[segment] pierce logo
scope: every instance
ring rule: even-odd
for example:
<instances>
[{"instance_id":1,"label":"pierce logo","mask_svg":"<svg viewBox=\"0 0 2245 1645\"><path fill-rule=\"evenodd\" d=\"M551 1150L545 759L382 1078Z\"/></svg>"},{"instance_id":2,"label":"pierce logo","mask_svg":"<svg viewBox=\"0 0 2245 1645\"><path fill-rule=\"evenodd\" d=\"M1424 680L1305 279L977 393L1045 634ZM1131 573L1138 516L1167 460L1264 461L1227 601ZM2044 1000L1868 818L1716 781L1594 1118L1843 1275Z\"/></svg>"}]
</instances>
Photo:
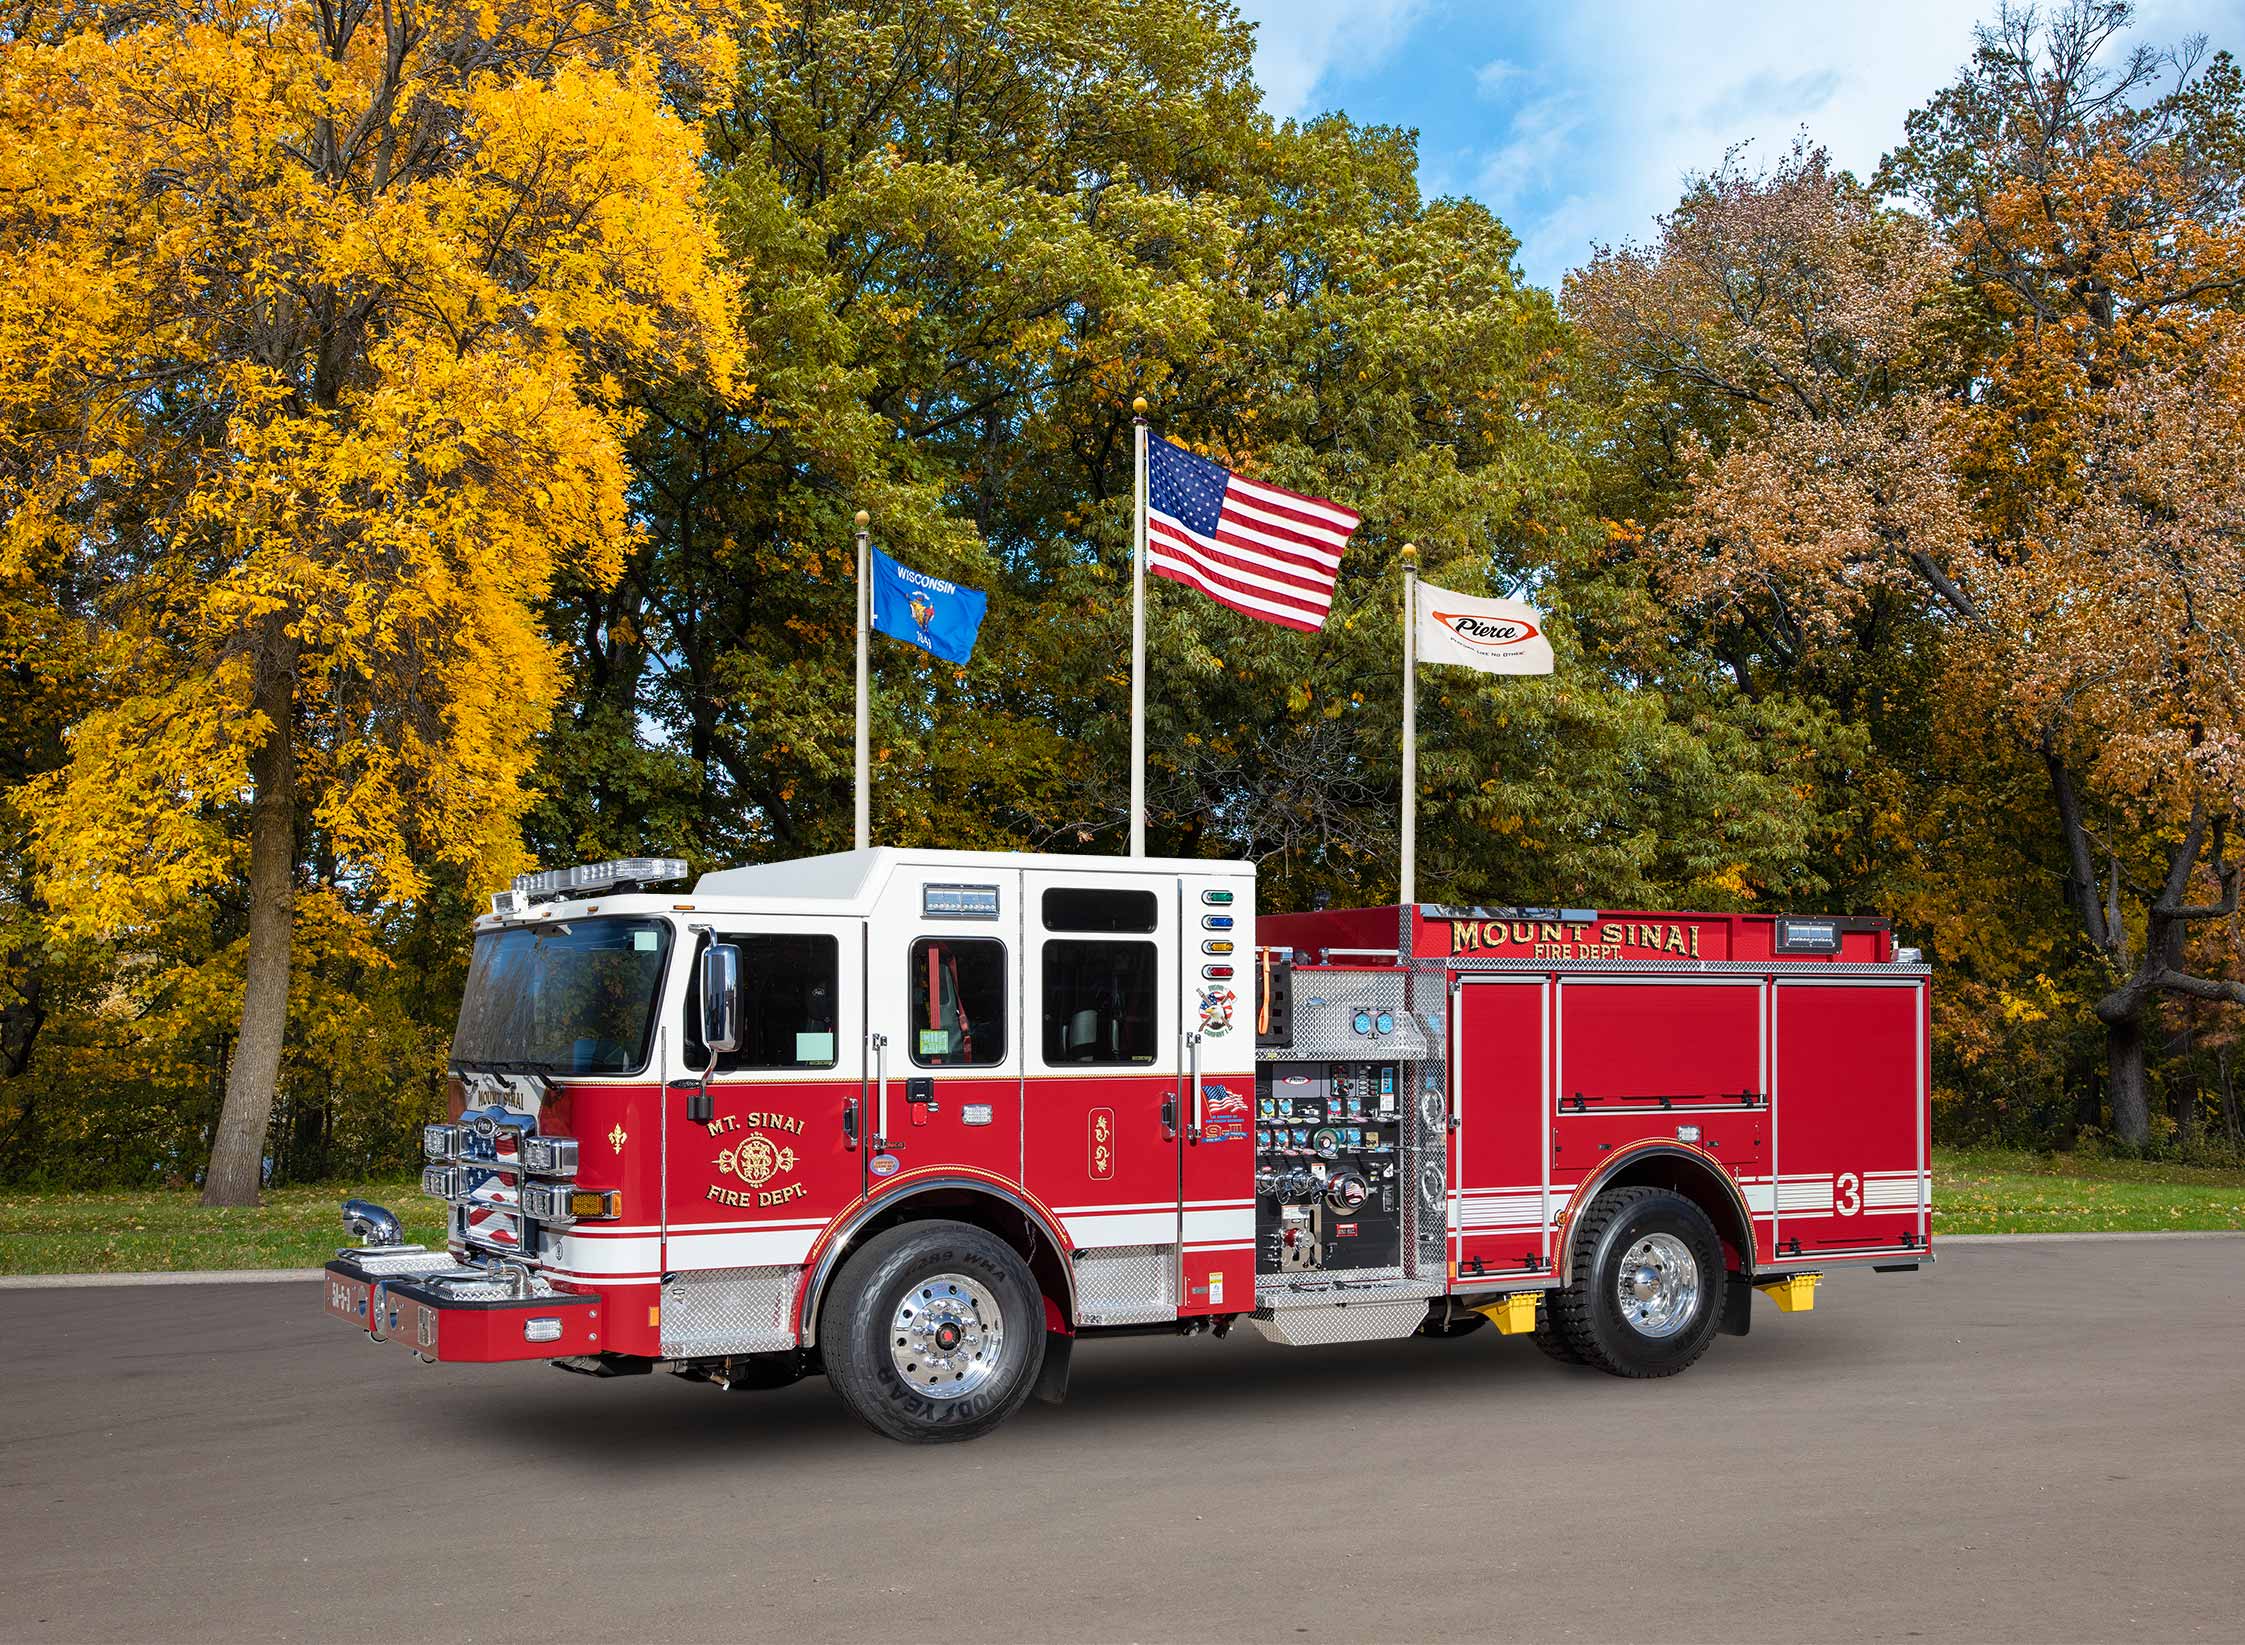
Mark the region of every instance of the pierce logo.
<instances>
[{"instance_id":1,"label":"pierce logo","mask_svg":"<svg viewBox=\"0 0 2245 1645\"><path fill-rule=\"evenodd\" d=\"M1534 624L1521 620L1493 619L1467 614L1452 614L1435 611L1432 616L1464 643L1482 649L1497 649L1518 645L1538 637L1541 632Z\"/></svg>"}]
</instances>

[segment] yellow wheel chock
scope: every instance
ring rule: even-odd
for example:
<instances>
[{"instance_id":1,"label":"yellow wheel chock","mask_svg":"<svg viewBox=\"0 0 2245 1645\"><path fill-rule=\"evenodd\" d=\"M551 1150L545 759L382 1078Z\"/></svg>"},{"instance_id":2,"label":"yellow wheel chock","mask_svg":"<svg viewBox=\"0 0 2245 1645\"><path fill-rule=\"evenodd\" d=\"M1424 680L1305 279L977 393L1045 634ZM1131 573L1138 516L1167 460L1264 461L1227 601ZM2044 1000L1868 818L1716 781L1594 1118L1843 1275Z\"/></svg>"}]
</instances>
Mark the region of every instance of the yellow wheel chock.
<instances>
[{"instance_id":1,"label":"yellow wheel chock","mask_svg":"<svg viewBox=\"0 0 2245 1645\"><path fill-rule=\"evenodd\" d=\"M1506 1295L1491 1303L1479 1306L1475 1310L1490 1319L1502 1334L1508 1335L1529 1333L1534 1330L1537 1304L1540 1292L1530 1291Z\"/></svg>"},{"instance_id":2,"label":"yellow wheel chock","mask_svg":"<svg viewBox=\"0 0 2245 1645\"><path fill-rule=\"evenodd\" d=\"M1819 1273L1812 1272L1790 1275L1778 1280L1758 1285L1757 1289L1774 1300L1783 1312L1804 1312L1813 1310L1816 1290L1821 1277Z\"/></svg>"}]
</instances>

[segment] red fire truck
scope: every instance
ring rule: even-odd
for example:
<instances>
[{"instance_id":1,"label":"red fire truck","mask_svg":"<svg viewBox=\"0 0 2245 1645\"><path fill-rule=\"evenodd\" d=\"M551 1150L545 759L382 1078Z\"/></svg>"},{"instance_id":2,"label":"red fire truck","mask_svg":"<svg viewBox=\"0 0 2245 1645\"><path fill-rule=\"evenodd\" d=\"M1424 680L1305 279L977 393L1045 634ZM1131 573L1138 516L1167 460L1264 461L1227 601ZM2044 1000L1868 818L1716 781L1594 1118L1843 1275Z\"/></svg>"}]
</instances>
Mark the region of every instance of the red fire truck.
<instances>
[{"instance_id":1,"label":"red fire truck","mask_svg":"<svg viewBox=\"0 0 2245 1645\"><path fill-rule=\"evenodd\" d=\"M1848 1266L1911 1270L1929 1260L1927 969L1877 919L1426 905L1259 915L1250 863L877 849L708 873L684 893L684 864L646 858L527 876L480 920L451 1063L449 1118L426 1129L424 1188L448 1207L446 1250L404 1244L388 1211L351 1201L345 1219L362 1240L326 1268L326 1308L431 1362L541 1360L596 1377L666 1371L730 1388L773 1388L818 1371L880 1433L921 1442L979 1435L1032 1397L1061 1398L1075 1341L1102 1334L1254 1331L1289 1346L1468 1331L1486 1323L1622 1377L1680 1372L1720 1333L1746 1334L1757 1289L1788 1310L1811 1306L1819 1276Z\"/></svg>"}]
</instances>

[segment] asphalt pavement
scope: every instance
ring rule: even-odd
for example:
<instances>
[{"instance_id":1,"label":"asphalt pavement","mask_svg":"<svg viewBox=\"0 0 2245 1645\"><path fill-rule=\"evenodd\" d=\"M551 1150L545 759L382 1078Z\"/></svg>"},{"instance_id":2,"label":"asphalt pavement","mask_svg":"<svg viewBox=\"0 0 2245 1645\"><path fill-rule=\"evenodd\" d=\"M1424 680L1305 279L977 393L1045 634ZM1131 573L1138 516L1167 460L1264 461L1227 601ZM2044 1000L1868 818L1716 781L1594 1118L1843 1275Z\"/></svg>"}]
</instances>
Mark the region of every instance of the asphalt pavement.
<instances>
[{"instance_id":1,"label":"asphalt pavement","mask_svg":"<svg viewBox=\"0 0 2245 1645\"><path fill-rule=\"evenodd\" d=\"M2245 1238L1954 1246L1924 1274L1832 1278L1812 1314L1784 1316L1758 1298L1755 1326L1678 1379L1636 1384L1554 1364L1498 1334L1302 1350L1234 1338L1087 1342L1066 1406L1033 1406L991 1437L963 1446L903 1448L861 1430L817 1379L777 1393L727 1393L661 1376L596 1382L543 1368L428 1367L322 1316L317 1284L0 1291L0 1640L789 1641L1628 1639L2236 1640L2245 1611Z\"/></svg>"}]
</instances>

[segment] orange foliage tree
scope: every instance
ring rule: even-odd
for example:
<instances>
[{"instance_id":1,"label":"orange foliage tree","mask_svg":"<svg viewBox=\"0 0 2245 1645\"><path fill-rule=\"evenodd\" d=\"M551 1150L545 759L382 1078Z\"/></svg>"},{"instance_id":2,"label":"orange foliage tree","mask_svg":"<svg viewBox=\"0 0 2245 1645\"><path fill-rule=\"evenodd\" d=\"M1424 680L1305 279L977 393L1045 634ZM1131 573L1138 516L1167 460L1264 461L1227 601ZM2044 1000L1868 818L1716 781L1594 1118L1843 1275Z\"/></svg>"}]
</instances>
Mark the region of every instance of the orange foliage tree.
<instances>
[{"instance_id":1,"label":"orange foliage tree","mask_svg":"<svg viewBox=\"0 0 2245 1645\"><path fill-rule=\"evenodd\" d=\"M1697 186L1651 247L1603 254L1569 284L1568 303L1611 365L1651 398L1710 392L1726 409L1716 440L1691 427L1677 439L1680 498L1651 545L1676 600L1796 668L1817 649L1860 651L1894 598L1912 606L1912 647L1938 658L1932 720L1993 726L2046 772L2049 828L2064 849L2066 900L2105 980L2093 1010L2107 1030L2109 1091L2117 1132L2135 1143L2148 1135L2145 1039L2161 995L2245 1000L2234 982L2185 967L2188 930L2238 913L2238 876L2226 846L2245 780L2236 742L2245 660L2245 546L2238 506L2245 406L2236 298L2245 266L2239 76L2227 57L2139 51L2103 66L2129 8L2081 0L2048 19L2005 11L1956 85L1911 119L1909 145L1887 160L1880 186L1914 195L1921 213L1894 210L1803 146L1765 177L1729 165Z\"/></svg>"}]
</instances>

